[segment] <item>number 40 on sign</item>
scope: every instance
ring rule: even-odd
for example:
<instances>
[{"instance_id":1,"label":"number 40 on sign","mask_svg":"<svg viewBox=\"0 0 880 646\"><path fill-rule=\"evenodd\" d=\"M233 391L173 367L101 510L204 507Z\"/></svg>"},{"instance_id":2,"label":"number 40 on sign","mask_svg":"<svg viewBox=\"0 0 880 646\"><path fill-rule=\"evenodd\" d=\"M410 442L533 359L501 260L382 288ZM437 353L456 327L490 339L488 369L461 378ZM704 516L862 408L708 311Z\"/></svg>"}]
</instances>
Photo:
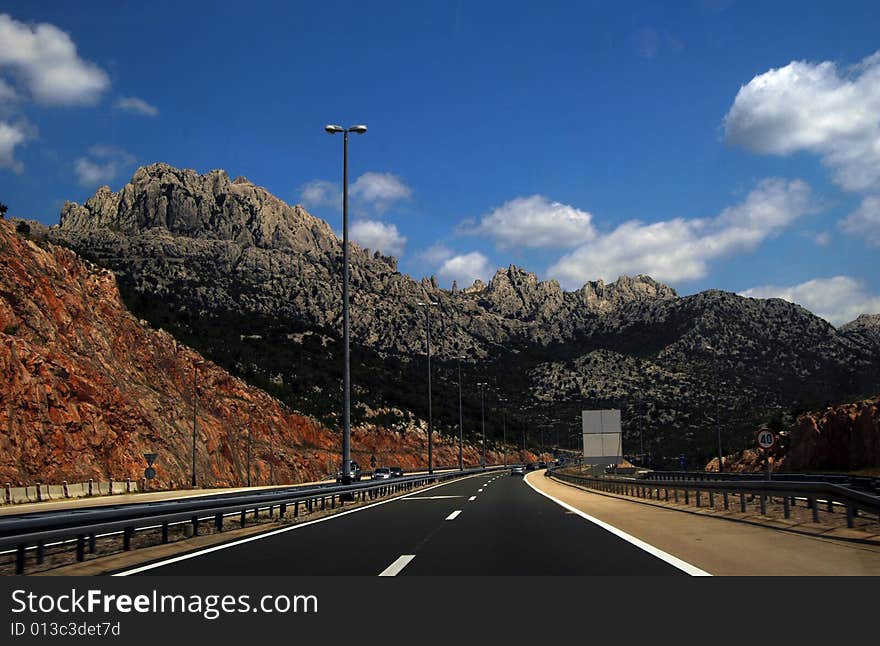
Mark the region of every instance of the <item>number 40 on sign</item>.
<instances>
[{"instance_id":1,"label":"number 40 on sign","mask_svg":"<svg viewBox=\"0 0 880 646\"><path fill-rule=\"evenodd\" d=\"M760 429L756 436L756 443L759 448L767 450L773 448L776 443L776 435L771 431L767 429Z\"/></svg>"}]
</instances>

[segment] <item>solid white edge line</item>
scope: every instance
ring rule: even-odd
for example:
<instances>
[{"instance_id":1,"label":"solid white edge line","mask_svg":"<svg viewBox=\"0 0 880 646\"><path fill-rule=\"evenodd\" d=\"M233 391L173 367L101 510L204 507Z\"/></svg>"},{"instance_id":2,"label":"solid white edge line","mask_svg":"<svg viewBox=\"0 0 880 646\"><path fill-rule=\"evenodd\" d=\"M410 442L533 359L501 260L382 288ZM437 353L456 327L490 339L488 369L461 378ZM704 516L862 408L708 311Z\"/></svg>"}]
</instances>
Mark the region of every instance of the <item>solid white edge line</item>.
<instances>
[{"instance_id":1,"label":"solid white edge line","mask_svg":"<svg viewBox=\"0 0 880 646\"><path fill-rule=\"evenodd\" d=\"M692 576L714 576L709 573L629 534L562 501L539 489L529 481L529 477L534 474L528 474L525 479L526 483L535 491L551 500L564 508L639 548Z\"/></svg>"},{"instance_id":2,"label":"solid white edge line","mask_svg":"<svg viewBox=\"0 0 880 646\"><path fill-rule=\"evenodd\" d=\"M411 493L350 510L341 512L328 516L287 527L232 541L167 559L115 573L111 576L127 576L206 554L290 531L296 530L313 524L323 522L392 502L439 487L474 477L481 474L475 474L463 478L437 484Z\"/></svg>"},{"instance_id":3,"label":"solid white edge line","mask_svg":"<svg viewBox=\"0 0 880 646\"><path fill-rule=\"evenodd\" d=\"M445 519L445 520L449 521L454 520L457 516L461 514L461 510L457 510L453 512Z\"/></svg>"},{"instance_id":4,"label":"solid white edge line","mask_svg":"<svg viewBox=\"0 0 880 646\"><path fill-rule=\"evenodd\" d=\"M415 557L415 555L402 555L377 576L395 576L407 566Z\"/></svg>"}]
</instances>

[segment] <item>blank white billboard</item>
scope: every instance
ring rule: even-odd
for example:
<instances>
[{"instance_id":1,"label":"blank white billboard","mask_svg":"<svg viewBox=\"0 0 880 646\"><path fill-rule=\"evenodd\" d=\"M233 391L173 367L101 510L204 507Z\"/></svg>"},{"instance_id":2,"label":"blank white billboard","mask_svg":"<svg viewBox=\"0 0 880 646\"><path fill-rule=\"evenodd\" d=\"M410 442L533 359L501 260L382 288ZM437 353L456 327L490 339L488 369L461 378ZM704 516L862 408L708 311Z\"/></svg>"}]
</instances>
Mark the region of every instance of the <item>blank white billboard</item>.
<instances>
[{"instance_id":1,"label":"blank white billboard","mask_svg":"<svg viewBox=\"0 0 880 646\"><path fill-rule=\"evenodd\" d=\"M615 409L607 410L583 410L583 435L584 459L587 464L618 464L622 459L621 420L620 410Z\"/></svg>"}]
</instances>

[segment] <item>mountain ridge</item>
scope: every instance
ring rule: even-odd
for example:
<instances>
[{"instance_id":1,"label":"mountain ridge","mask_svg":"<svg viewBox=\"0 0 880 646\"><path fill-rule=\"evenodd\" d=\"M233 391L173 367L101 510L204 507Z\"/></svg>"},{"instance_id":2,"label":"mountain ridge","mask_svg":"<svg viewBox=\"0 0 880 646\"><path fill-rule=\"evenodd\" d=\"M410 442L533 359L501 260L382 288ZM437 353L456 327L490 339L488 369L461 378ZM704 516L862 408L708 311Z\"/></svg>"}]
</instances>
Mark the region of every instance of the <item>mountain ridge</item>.
<instances>
[{"instance_id":1,"label":"mountain ridge","mask_svg":"<svg viewBox=\"0 0 880 646\"><path fill-rule=\"evenodd\" d=\"M614 407L624 410L624 440L631 447L649 429L653 452L710 451L712 435L699 429L720 419L726 446L749 442L755 425L768 416L796 408L871 395L880 390L880 360L870 324L835 327L800 306L780 299L755 299L716 289L685 296L647 276L623 277L609 284L597 280L571 292L514 264L497 270L489 282L445 291L433 277L416 280L397 271L397 260L351 245L351 319L354 397L371 406L392 405L427 419L424 397L425 312L416 303L429 299L440 303L431 313L431 351L436 361L435 402L439 427L451 433L458 421L456 357L462 357L466 382L489 382L515 412L515 423L537 431L541 419L553 418L557 427L582 408ZM223 170L201 175L159 164L141 168L119 193L102 189L82 205L66 203L59 226L48 229L48 236L115 272L129 307L156 326L174 331L234 373L269 389L282 399L327 421L339 404L342 248L331 228L300 207L287 205L245 180L236 185ZM479 416L480 401L470 392L463 392L465 410ZM489 421L488 435L495 438L504 432L496 418ZM650 375L666 375L654 384Z\"/></svg>"}]
</instances>

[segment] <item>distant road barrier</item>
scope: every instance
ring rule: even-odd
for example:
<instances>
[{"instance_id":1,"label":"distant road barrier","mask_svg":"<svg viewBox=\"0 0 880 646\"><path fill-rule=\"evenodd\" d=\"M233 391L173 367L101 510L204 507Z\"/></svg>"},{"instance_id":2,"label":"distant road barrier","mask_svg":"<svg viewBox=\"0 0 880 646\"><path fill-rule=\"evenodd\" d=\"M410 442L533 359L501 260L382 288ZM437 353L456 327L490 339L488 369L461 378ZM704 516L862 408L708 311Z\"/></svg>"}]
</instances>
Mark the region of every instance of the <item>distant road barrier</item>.
<instances>
[{"instance_id":1,"label":"distant road barrier","mask_svg":"<svg viewBox=\"0 0 880 646\"><path fill-rule=\"evenodd\" d=\"M32 485L22 486L14 486L10 483L5 483L2 501L5 504L36 502L116 494L131 493L148 490L145 479L136 480L128 479L102 481L89 480L85 482L69 483L65 480L60 484L37 483Z\"/></svg>"},{"instance_id":2,"label":"distant road barrier","mask_svg":"<svg viewBox=\"0 0 880 646\"><path fill-rule=\"evenodd\" d=\"M76 561L84 561L86 552L95 553L97 536L122 535L124 552L132 549L132 539L138 530L161 529L161 543L169 543L169 529L171 525L188 524L194 536L199 534L200 522L213 521L215 531L223 532L225 517L235 515L239 517L239 527L245 527L249 512L256 521L260 511L267 511L271 518L277 510L280 518L291 512L293 517L298 517L301 509L309 512L343 505L346 501L361 502L464 476L505 469L504 465L415 475L348 485L311 485L273 488L254 492L238 492L152 502L134 503L60 511L47 511L16 515L0 516L0 549L15 549L15 568L17 574L24 574L27 551L35 548L37 565L43 563L45 546L51 541L76 540Z\"/></svg>"},{"instance_id":3,"label":"distant road barrier","mask_svg":"<svg viewBox=\"0 0 880 646\"><path fill-rule=\"evenodd\" d=\"M583 486L603 492L646 499L670 501L670 494L674 503L680 502L680 493L685 505L693 504L697 507L703 506L704 495L708 497L708 506L714 508L716 495L721 495L725 511L730 509L731 497L738 500L741 512L746 513L748 499L758 499L761 514L766 515L767 499L782 498L783 514L786 519L790 518L791 510L799 500L806 502L807 508L812 511L812 522L820 522L820 503L826 504L826 512L832 512L834 505L845 507L847 527L854 528L854 520L862 512L880 516L880 496L859 491L836 484L821 482L784 481L746 478L740 479L652 478L636 479L586 475L569 473L556 468L546 471L549 476L562 481Z\"/></svg>"},{"instance_id":4,"label":"distant road barrier","mask_svg":"<svg viewBox=\"0 0 880 646\"><path fill-rule=\"evenodd\" d=\"M877 495L880 494L880 478L865 476L856 476L844 474L809 474L787 473L771 473L771 480L778 482L822 483L833 484ZM697 471L650 471L644 477L649 480L672 481L767 481L767 476L763 473L705 472Z\"/></svg>"}]
</instances>

